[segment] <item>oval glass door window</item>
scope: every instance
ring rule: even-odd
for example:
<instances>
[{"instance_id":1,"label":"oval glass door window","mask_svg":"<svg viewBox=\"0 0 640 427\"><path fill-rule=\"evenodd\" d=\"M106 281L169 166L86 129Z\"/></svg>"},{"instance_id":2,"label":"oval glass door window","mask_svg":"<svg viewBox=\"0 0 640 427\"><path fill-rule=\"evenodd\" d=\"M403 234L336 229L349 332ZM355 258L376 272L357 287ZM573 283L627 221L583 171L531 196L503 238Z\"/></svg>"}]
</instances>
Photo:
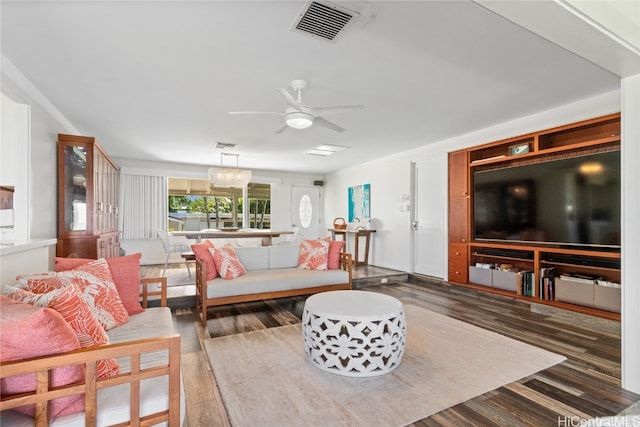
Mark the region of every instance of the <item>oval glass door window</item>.
<instances>
[{"instance_id":1,"label":"oval glass door window","mask_svg":"<svg viewBox=\"0 0 640 427\"><path fill-rule=\"evenodd\" d=\"M305 194L301 197L299 207L299 217L300 223L303 228L308 228L311 223L313 213L311 200L309 196Z\"/></svg>"}]
</instances>

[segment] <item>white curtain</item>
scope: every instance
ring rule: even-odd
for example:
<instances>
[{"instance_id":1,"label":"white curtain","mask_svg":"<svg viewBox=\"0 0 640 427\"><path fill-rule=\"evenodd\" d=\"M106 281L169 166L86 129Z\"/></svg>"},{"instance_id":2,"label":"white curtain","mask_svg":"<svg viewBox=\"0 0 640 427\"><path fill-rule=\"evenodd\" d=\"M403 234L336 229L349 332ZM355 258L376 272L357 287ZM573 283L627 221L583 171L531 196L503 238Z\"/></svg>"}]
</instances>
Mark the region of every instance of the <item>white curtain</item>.
<instances>
[{"instance_id":1,"label":"white curtain","mask_svg":"<svg viewBox=\"0 0 640 427\"><path fill-rule=\"evenodd\" d=\"M120 224L123 239L156 238L156 229L166 229L168 212L167 178L163 176L152 176L128 174L122 173L120 179Z\"/></svg>"}]
</instances>

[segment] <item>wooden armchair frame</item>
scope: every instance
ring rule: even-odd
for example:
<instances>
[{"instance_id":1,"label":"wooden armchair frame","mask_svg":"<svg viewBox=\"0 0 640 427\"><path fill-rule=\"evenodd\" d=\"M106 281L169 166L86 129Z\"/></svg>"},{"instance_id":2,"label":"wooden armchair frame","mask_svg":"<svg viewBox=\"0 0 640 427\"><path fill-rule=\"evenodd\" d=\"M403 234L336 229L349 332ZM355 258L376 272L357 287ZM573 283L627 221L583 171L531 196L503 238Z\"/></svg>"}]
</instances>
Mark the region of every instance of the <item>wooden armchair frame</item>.
<instances>
[{"instance_id":1,"label":"wooden armchair frame","mask_svg":"<svg viewBox=\"0 0 640 427\"><path fill-rule=\"evenodd\" d=\"M52 355L0 363L0 378L26 374L36 374L36 391L3 397L0 401L0 411L6 410L29 404L36 404L35 426L40 427L49 426L50 420L48 408L51 401L58 398L81 394L85 394L85 427L95 426L97 421L97 391L101 389L129 383L131 391L130 414L130 422L117 425L147 426L165 422L171 427L180 425L180 334L171 335L83 349ZM168 375L168 394L169 408L140 418L140 382L146 379ZM85 376L83 381L59 387L51 387L49 380L51 370L70 365L85 365ZM130 372L122 372L116 376L107 378L97 378L97 362L105 358L130 357L131 367ZM161 296L161 305L166 307L166 277L141 279L143 308L147 307L148 296ZM168 350L168 363L147 368L140 368L141 354L158 350ZM162 288L157 291L149 291L149 284L159 283Z\"/></svg>"}]
</instances>

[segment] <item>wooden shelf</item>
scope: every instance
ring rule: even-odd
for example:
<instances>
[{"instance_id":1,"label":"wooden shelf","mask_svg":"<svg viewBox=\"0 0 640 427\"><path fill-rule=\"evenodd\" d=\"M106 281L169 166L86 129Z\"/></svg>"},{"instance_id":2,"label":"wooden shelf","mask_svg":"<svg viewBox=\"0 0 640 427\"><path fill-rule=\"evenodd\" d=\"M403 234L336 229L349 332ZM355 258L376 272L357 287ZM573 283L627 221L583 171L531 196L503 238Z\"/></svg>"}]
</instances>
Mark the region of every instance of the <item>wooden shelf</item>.
<instances>
[{"instance_id":1,"label":"wooden shelf","mask_svg":"<svg viewBox=\"0 0 640 427\"><path fill-rule=\"evenodd\" d=\"M541 260L540 263L551 266L560 266L578 269L583 270L583 269L594 270L603 270L613 272L619 272L619 269L608 267L598 267L585 265L581 265L566 263L550 261Z\"/></svg>"},{"instance_id":2,"label":"wooden shelf","mask_svg":"<svg viewBox=\"0 0 640 427\"><path fill-rule=\"evenodd\" d=\"M620 141L620 114L616 113L602 118L588 120L574 124L495 142L483 145L469 150L470 163L472 167L523 160L537 157L542 155L575 150L582 148L593 147L615 143ZM521 145L528 145L528 152L512 155L509 149Z\"/></svg>"},{"instance_id":3,"label":"wooden shelf","mask_svg":"<svg viewBox=\"0 0 640 427\"><path fill-rule=\"evenodd\" d=\"M489 288L485 286L469 283L467 284L457 284L455 285L463 287L512 298L525 302L555 307L607 319L617 321L621 321L621 314L597 309L569 303L547 300L542 300L536 297L533 297L518 295L512 292L494 288Z\"/></svg>"}]
</instances>

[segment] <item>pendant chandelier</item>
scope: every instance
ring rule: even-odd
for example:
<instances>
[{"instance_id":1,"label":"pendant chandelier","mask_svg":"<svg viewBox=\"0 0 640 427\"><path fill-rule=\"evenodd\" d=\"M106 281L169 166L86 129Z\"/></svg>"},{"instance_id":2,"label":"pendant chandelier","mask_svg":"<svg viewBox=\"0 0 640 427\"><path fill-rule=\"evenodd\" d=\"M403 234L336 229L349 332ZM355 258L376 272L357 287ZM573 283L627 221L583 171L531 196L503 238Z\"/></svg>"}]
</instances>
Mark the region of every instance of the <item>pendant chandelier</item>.
<instances>
[{"instance_id":1,"label":"pendant chandelier","mask_svg":"<svg viewBox=\"0 0 640 427\"><path fill-rule=\"evenodd\" d=\"M230 187L241 188L247 185L253 176L251 170L243 169L238 168L239 155L235 154L221 153L221 163L220 167L210 167L208 170L208 178L211 185L215 187ZM236 162L235 167L224 166L224 156L231 157L235 157Z\"/></svg>"}]
</instances>

